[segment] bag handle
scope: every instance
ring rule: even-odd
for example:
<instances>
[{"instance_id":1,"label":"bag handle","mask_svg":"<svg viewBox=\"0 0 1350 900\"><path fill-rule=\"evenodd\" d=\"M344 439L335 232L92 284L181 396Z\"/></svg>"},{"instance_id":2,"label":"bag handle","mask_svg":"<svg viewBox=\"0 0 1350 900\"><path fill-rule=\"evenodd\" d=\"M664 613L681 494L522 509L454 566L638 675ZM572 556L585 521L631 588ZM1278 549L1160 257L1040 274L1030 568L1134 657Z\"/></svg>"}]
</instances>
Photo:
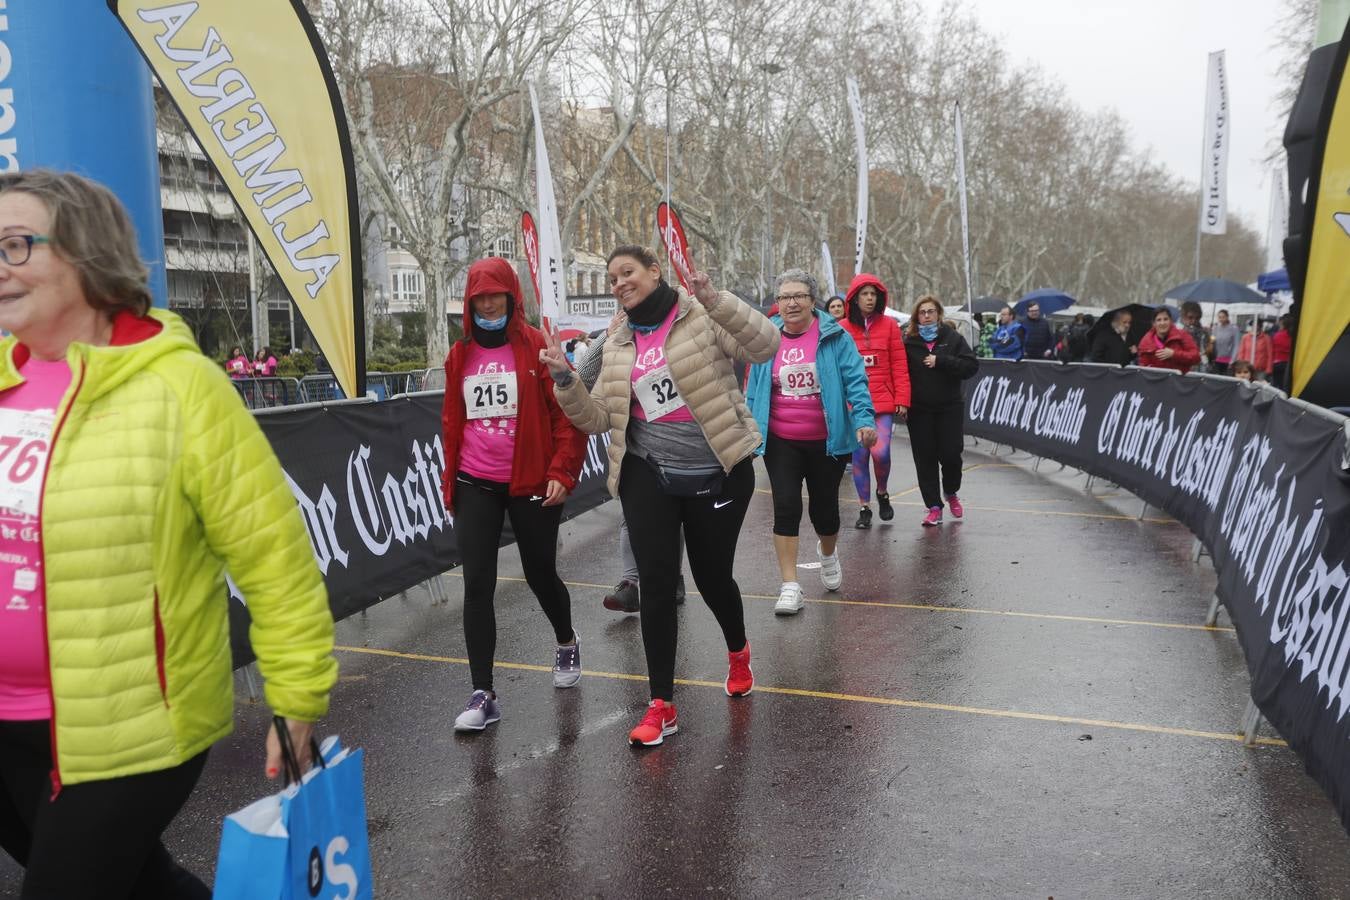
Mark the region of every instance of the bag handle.
<instances>
[{"instance_id":1,"label":"bag handle","mask_svg":"<svg viewBox=\"0 0 1350 900\"><path fill-rule=\"evenodd\" d=\"M283 767L286 777L287 785L301 783L304 774L301 770L300 766L285 719L279 715L273 715L273 726L277 734L282 753ZM310 742L310 747L313 760L320 768L326 768L326 764L316 740L311 733Z\"/></svg>"}]
</instances>

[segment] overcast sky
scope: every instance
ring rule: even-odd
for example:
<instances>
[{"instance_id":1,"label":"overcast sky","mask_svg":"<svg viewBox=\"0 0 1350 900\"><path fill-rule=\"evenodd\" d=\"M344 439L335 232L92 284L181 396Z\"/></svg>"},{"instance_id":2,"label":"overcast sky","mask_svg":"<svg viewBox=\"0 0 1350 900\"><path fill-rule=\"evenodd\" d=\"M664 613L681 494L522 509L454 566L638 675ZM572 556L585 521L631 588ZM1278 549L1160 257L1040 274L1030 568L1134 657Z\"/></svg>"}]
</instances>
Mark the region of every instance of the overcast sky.
<instances>
[{"instance_id":1,"label":"overcast sky","mask_svg":"<svg viewBox=\"0 0 1350 900\"><path fill-rule=\"evenodd\" d=\"M1283 4L1274 0L965 0L965 5L989 32L1003 39L1012 62L1034 62L1065 87L1072 99L1086 109L1116 108L1130 126L1136 149L1151 148L1155 157L1192 184L1198 189L1208 52L1225 49L1232 123L1228 173L1229 215L1237 214L1265 240L1270 173L1263 161L1271 138L1282 133L1284 123L1275 119L1277 54L1270 48L1271 34ZM919 0L927 10L935 13L942 0Z\"/></svg>"}]
</instances>

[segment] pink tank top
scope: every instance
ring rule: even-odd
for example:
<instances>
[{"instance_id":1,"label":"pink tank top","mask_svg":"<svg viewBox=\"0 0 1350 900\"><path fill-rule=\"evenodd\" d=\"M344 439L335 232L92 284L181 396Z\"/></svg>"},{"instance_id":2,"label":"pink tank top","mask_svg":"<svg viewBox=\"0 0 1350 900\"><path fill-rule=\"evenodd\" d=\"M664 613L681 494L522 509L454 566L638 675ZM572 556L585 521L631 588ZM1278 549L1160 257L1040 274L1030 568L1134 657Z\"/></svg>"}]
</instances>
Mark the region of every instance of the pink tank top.
<instances>
[{"instance_id":1,"label":"pink tank top","mask_svg":"<svg viewBox=\"0 0 1350 900\"><path fill-rule=\"evenodd\" d=\"M50 679L45 632L45 581L38 511L57 408L70 383L72 374L66 362L30 359L19 369L26 381L0 394L0 584L7 584L0 592L0 720L36 720L52 717Z\"/></svg>"},{"instance_id":2,"label":"pink tank top","mask_svg":"<svg viewBox=\"0 0 1350 900\"><path fill-rule=\"evenodd\" d=\"M674 423L696 421L679 393L665 356L664 347L680 307L675 303L660 327L648 334L634 330L634 338L636 349L634 366L631 373L632 395L631 415L644 421Z\"/></svg>"},{"instance_id":3,"label":"pink tank top","mask_svg":"<svg viewBox=\"0 0 1350 900\"><path fill-rule=\"evenodd\" d=\"M459 467L463 471L476 477L503 483L510 483L517 424L518 392L513 350L509 343L497 348L484 348L471 340L464 362L462 388L466 413Z\"/></svg>"},{"instance_id":4,"label":"pink tank top","mask_svg":"<svg viewBox=\"0 0 1350 900\"><path fill-rule=\"evenodd\" d=\"M819 321L814 319L806 332L796 336L783 332L779 349L772 365L772 389L769 420L769 432L783 440L814 441L827 439L828 433L824 410L821 402L819 377L816 362L819 343Z\"/></svg>"}]
</instances>

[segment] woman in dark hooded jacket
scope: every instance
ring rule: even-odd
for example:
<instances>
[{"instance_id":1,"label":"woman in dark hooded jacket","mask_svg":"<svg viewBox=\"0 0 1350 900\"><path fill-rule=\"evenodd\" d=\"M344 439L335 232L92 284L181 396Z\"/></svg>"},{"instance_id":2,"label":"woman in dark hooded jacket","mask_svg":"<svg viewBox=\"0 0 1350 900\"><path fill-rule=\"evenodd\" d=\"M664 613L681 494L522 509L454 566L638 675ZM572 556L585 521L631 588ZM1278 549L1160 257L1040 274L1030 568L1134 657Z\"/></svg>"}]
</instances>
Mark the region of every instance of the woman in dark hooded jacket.
<instances>
[{"instance_id":1,"label":"woman in dark hooded jacket","mask_svg":"<svg viewBox=\"0 0 1350 900\"><path fill-rule=\"evenodd\" d=\"M856 528L870 528L872 515L870 505L871 482L868 465L869 455L876 479L876 490L880 519L890 521L894 515L887 490L890 467L890 448L894 419L898 415L903 421L910 403L910 386L909 373L898 322L884 313L888 303L887 287L874 274L862 273L854 277L847 294L847 313L840 323L853 339L863 359L874 409L878 439L870 448L860 447L852 455L852 474L860 505Z\"/></svg>"},{"instance_id":2,"label":"woman in dark hooded jacket","mask_svg":"<svg viewBox=\"0 0 1350 900\"><path fill-rule=\"evenodd\" d=\"M973 351L958 331L943 322L942 306L934 296L923 296L917 301L905 333L904 345L908 357L912 386L912 403L907 422L919 488L927 511L921 524L926 527L939 525L942 521L944 496L954 518L962 519L963 509L958 496L961 485L965 413L961 382L977 374L978 361Z\"/></svg>"},{"instance_id":3,"label":"woman in dark hooded jacket","mask_svg":"<svg viewBox=\"0 0 1350 900\"><path fill-rule=\"evenodd\" d=\"M505 517L510 518L526 580L552 626L557 643L553 676L554 687L574 687L581 675L579 648L571 622L570 597L556 570L557 537L564 499L576 484L584 456L586 436L572 425L555 400L549 371L538 360L545 343L542 333L524 322L520 283L511 265L502 258L486 258L470 266L465 297L465 336L450 349L445 366L446 384L442 418L445 461L443 492L446 508L452 512L464 574L464 628L473 690L467 706L454 722L456 731L480 731L500 718L500 707L493 683L496 626L494 608L498 549Z\"/></svg>"}]
</instances>

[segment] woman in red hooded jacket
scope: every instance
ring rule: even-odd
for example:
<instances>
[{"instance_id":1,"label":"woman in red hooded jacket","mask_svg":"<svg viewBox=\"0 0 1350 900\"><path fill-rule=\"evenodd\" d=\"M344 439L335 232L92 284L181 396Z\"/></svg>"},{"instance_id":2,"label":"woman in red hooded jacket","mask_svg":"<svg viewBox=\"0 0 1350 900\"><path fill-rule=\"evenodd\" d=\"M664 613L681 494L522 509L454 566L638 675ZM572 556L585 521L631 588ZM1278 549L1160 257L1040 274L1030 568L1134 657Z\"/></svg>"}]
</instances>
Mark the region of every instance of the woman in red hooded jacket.
<instances>
[{"instance_id":1,"label":"woman in red hooded jacket","mask_svg":"<svg viewBox=\"0 0 1350 900\"><path fill-rule=\"evenodd\" d=\"M875 412L878 439L870 449L859 447L852 456L852 476L861 506L855 528L870 528L872 515L869 503L871 490L868 464L869 454L875 474L880 519L890 521L894 515L887 490L890 467L890 447L895 415L903 421L910 404L910 385L906 355L898 322L884 313L888 303L888 291L883 282L873 274L862 273L854 277L846 296L847 314L840 322L852 337L863 359Z\"/></svg>"},{"instance_id":2,"label":"woman in red hooded jacket","mask_svg":"<svg viewBox=\"0 0 1350 900\"><path fill-rule=\"evenodd\" d=\"M443 490L445 505L452 514L464 575L464 627L473 691L466 707L454 722L456 731L480 731L500 718L500 707L492 681L496 636L494 605L497 557L504 519L510 518L526 580L553 628L557 644L553 674L555 688L574 687L581 675L579 647L571 622L570 597L556 570L557 537L564 499L575 485L582 465L586 436L572 425L555 402L549 371L537 361L545 343L542 333L524 322L519 279L504 258L486 258L470 266L465 297L465 336L452 347L445 364L446 384L442 418L445 459Z\"/></svg>"},{"instance_id":3,"label":"woman in red hooded jacket","mask_svg":"<svg viewBox=\"0 0 1350 900\"><path fill-rule=\"evenodd\" d=\"M1186 330L1174 326L1171 312L1165 307L1159 307L1154 314L1154 326L1139 342L1138 365L1142 367L1153 367L1174 369L1184 374L1200 361L1200 351Z\"/></svg>"}]
</instances>

